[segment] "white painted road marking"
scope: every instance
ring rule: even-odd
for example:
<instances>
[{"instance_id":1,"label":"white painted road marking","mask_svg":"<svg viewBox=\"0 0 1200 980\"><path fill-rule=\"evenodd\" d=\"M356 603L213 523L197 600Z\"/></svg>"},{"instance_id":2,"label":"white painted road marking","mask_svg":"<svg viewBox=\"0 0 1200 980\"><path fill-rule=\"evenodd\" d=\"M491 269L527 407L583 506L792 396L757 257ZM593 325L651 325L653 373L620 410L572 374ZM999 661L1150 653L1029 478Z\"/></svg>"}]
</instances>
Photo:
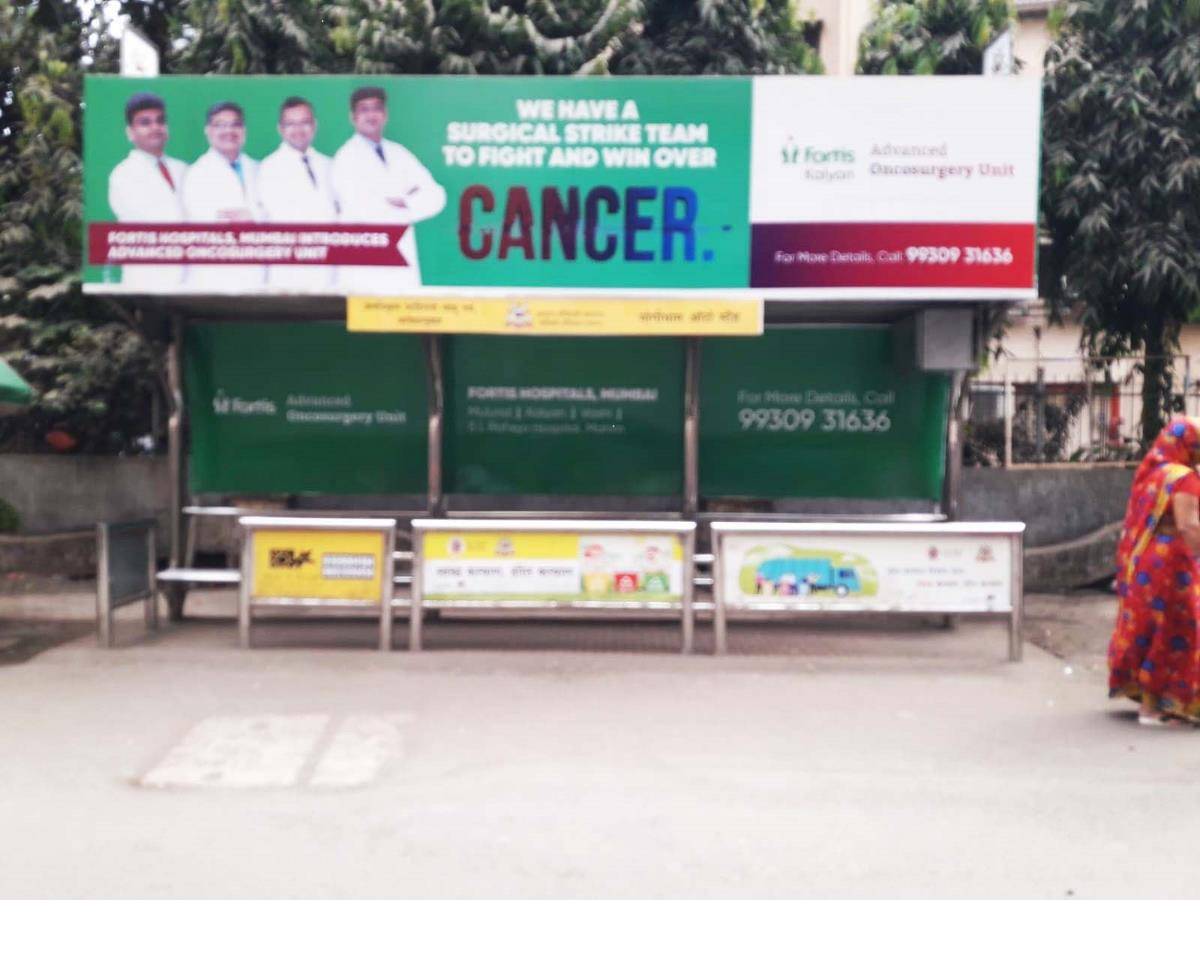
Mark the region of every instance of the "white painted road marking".
<instances>
[{"instance_id":1,"label":"white painted road marking","mask_svg":"<svg viewBox=\"0 0 1200 980\"><path fill-rule=\"evenodd\" d=\"M307 759L327 724L330 716L323 714L292 715L216 716L202 720L171 750L163 760L142 778L141 785L154 788L193 787L250 788L293 786Z\"/></svg>"},{"instance_id":2,"label":"white painted road marking","mask_svg":"<svg viewBox=\"0 0 1200 980\"><path fill-rule=\"evenodd\" d=\"M331 720L328 714L217 716L201 720L139 783L147 788L279 788L297 785ZM349 788L367 785L377 778L385 765L400 754L402 726L409 720L405 715L349 715L339 726L315 764L309 784L318 788Z\"/></svg>"},{"instance_id":3,"label":"white painted road marking","mask_svg":"<svg viewBox=\"0 0 1200 980\"><path fill-rule=\"evenodd\" d=\"M400 754L401 742L401 729L407 718L400 715L351 715L342 723L327 749L321 757L310 780L310 786L326 788L340 788L362 786L373 782L386 763Z\"/></svg>"}]
</instances>

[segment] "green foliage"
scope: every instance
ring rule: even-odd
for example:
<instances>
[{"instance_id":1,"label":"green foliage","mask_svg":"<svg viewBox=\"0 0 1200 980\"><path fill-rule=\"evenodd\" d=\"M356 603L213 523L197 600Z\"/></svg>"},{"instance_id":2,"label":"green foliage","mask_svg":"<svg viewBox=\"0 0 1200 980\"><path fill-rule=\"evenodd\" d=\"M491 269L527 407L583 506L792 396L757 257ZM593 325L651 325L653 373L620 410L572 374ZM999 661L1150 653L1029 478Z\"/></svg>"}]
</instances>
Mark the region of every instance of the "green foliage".
<instances>
[{"instance_id":1,"label":"green foliage","mask_svg":"<svg viewBox=\"0 0 1200 980\"><path fill-rule=\"evenodd\" d=\"M804 23L797 19L791 0L652 0L648 4L643 30L633 41L622 48L610 66L614 74L664 74L671 75L702 74L820 74L823 70L817 51L805 40Z\"/></svg>"},{"instance_id":2,"label":"green foliage","mask_svg":"<svg viewBox=\"0 0 1200 980\"><path fill-rule=\"evenodd\" d=\"M1012 0L880 0L875 18L864 30L859 43L858 73L872 75L930 75L981 74L983 51L1007 29L1015 27L1015 10Z\"/></svg>"},{"instance_id":3,"label":"green foliage","mask_svg":"<svg viewBox=\"0 0 1200 980\"><path fill-rule=\"evenodd\" d=\"M0 0L0 79L8 86L0 96L0 127L6 135L0 143L0 353L38 392L31 408L0 420L0 448L43 451L45 434L56 427L67 431L83 451L123 451L148 430L148 410L156 376L151 347L101 303L83 297L79 283L81 216L80 95L84 64L112 65L113 45L97 21L85 21L78 5L45 0L27 5Z\"/></svg>"},{"instance_id":4,"label":"green foliage","mask_svg":"<svg viewBox=\"0 0 1200 980\"><path fill-rule=\"evenodd\" d=\"M301 73L334 69L326 22L331 5L310 0L191 0L178 5L181 14L177 23L164 11L168 28L178 32L171 39L186 41L181 45L171 44L170 69L176 72L224 74L254 74ZM126 2L126 6L137 6L137 2Z\"/></svg>"},{"instance_id":5,"label":"green foliage","mask_svg":"<svg viewBox=\"0 0 1200 980\"><path fill-rule=\"evenodd\" d=\"M19 516L15 508L4 498L0 498L0 534L14 534L18 532L20 527L20 521Z\"/></svg>"},{"instance_id":6,"label":"green foliage","mask_svg":"<svg viewBox=\"0 0 1200 980\"><path fill-rule=\"evenodd\" d=\"M640 0L578 0L556 3L546 0L345 0L331 8L333 48L342 70L377 73L474 74L567 74L604 72L612 55L637 34L642 6Z\"/></svg>"},{"instance_id":7,"label":"green foliage","mask_svg":"<svg viewBox=\"0 0 1200 980\"><path fill-rule=\"evenodd\" d=\"M581 0L359 0L345 0L331 8L331 43L339 71L468 74L718 74L805 73L821 71L818 57L805 38L788 0Z\"/></svg>"},{"instance_id":8,"label":"green foliage","mask_svg":"<svg viewBox=\"0 0 1200 980\"><path fill-rule=\"evenodd\" d=\"M1067 4L1057 40L1048 51L1045 74L1042 211L1052 242L1044 258L1049 274L1042 286L1056 318L1069 307L1079 312L1092 351L1102 354L1146 353L1147 357L1143 391L1142 436L1148 442L1161 428L1170 398L1169 354L1178 347L1179 326L1200 303L1200 3L1195 0L1080 0Z\"/></svg>"}]
</instances>

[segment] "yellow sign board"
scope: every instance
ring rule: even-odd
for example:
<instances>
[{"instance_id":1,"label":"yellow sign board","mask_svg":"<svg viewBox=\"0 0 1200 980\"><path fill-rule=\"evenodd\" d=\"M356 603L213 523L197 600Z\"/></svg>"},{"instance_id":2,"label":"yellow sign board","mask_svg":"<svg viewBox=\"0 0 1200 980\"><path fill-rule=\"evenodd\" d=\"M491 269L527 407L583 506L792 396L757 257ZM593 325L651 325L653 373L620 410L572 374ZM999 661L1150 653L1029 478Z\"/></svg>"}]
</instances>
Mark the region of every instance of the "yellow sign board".
<instances>
[{"instance_id":1,"label":"yellow sign board","mask_svg":"<svg viewBox=\"0 0 1200 980\"><path fill-rule=\"evenodd\" d=\"M543 298L430 297L425 298L349 297L347 303L347 324L351 332L390 332L581 336L627 335L632 336L735 336L760 335L763 329L763 305L761 300L691 299Z\"/></svg>"},{"instance_id":2,"label":"yellow sign board","mask_svg":"<svg viewBox=\"0 0 1200 980\"><path fill-rule=\"evenodd\" d=\"M518 531L514 532L430 531L423 536L421 571L425 599L598 601L643 602L679 601L683 588L683 546L679 535L651 533Z\"/></svg>"},{"instance_id":3,"label":"yellow sign board","mask_svg":"<svg viewBox=\"0 0 1200 980\"><path fill-rule=\"evenodd\" d=\"M383 574L390 573L390 561L385 560L386 535L383 531L345 530L253 530L253 564L252 599L278 598L350 600L381 603L383 595Z\"/></svg>"}]
</instances>

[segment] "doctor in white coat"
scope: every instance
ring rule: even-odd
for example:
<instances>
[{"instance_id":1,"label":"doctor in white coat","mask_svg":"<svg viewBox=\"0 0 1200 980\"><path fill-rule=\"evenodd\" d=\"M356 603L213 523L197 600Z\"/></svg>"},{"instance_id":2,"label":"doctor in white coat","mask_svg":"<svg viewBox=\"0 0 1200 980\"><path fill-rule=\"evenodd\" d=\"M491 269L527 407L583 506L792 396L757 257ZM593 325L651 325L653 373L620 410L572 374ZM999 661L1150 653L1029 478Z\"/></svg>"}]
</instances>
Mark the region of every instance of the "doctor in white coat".
<instances>
[{"instance_id":1,"label":"doctor in white coat","mask_svg":"<svg viewBox=\"0 0 1200 980\"><path fill-rule=\"evenodd\" d=\"M258 199L258 163L241 153L245 140L244 111L234 102L220 102L208 109L204 131L211 148L190 166L184 181L182 196L186 220L195 223L247 223L261 220L261 209ZM229 265L193 265L188 272L188 292L258 293L265 283L265 265Z\"/></svg>"},{"instance_id":2,"label":"doctor in white coat","mask_svg":"<svg viewBox=\"0 0 1200 980\"><path fill-rule=\"evenodd\" d=\"M333 191L330 158L312 148L317 126L313 109L308 100L293 95L281 104L278 127L282 141L279 147L262 161L259 168L258 187L265 220L272 223L334 224L339 218ZM332 292L337 267L310 265L272 265L267 267L267 284L282 291L315 293Z\"/></svg>"},{"instance_id":3,"label":"doctor in white coat","mask_svg":"<svg viewBox=\"0 0 1200 980\"><path fill-rule=\"evenodd\" d=\"M181 223L184 219L181 190L187 168L182 161L166 156L164 151L169 135L163 99L149 93L137 93L130 97L125 106L126 134L133 147L125 158L111 172L108 185L109 206L120 223ZM127 265L122 267L122 284L132 291L157 292L169 291L185 282L185 267L178 265Z\"/></svg>"},{"instance_id":4,"label":"doctor in white coat","mask_svg":"<svg viewBox=\"0 0 1200 980\"><path fill-rule=\"evenodd\" d=\"M446 192L423 164L401 144L382 138L388 117L385 92L381 87L358 88L352 95L350 117L356 133L336 152L333 163L333 181L343 223L414 225L441 212L446 204ZM407 267L385 266L343 266L339 273L339 286L343 292L388 295L421 284L416 227L410 227L401 239L400 250L407 263Z\"/></svg>"}]
</instances>

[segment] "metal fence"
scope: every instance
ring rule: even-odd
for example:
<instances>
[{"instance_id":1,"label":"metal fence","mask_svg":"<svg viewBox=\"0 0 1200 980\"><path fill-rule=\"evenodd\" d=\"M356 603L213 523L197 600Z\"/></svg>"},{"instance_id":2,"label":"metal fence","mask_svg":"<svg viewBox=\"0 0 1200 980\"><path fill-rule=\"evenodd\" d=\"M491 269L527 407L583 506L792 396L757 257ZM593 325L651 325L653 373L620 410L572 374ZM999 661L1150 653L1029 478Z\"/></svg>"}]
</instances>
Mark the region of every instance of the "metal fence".
<instances>
[{"instance_id":1,"label":"metal fence","mask_svg":"<svg viewBox=\"0 0 1200 980\"><path fill-rule=\"evenodd\" d=\"M971 380L968 387L968 418L964 448L964 462L968 467L1081 462L1124 462L1139 458L1142 452L1140 433L1145 357L1081 357L1036 358L1006 358ZM1200 415L1200 384L1192 381L1190 357L1180 355L1160 359L1170 362L1171 411Z\"/></svg>"}]
</instances>

